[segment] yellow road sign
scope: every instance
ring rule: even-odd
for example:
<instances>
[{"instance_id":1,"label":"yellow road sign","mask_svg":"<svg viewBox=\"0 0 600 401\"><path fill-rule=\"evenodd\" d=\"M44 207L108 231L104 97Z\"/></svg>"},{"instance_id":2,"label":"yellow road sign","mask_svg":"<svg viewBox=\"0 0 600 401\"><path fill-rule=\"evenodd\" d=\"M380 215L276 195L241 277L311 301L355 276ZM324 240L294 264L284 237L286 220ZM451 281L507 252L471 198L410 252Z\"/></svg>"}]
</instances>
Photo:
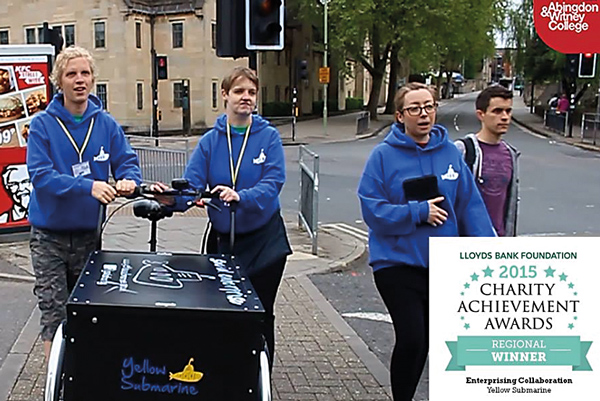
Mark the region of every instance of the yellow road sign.
<instances>
[{"instance_id":1,"label":"yellow road sign","mask_svg":"<svg viewBox=\"0 0 600 401\"><path fill-rule=\"evenodd\" d=\"M328 67L323 67L319 68L319 82L322 84L329 84L330 80L330 68Z\"/></svg>"}]
</instances>

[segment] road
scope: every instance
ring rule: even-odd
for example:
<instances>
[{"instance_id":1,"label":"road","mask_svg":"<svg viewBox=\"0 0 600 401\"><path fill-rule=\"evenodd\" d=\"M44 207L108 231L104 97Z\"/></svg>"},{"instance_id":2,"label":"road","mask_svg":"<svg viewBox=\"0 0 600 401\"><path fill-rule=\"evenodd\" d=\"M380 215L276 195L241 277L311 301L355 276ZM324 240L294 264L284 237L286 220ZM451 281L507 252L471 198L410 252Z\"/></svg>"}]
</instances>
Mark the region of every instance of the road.
<instances>
[{"instance_id":1,"label":"road","mask_svg":"<svg viewBox=\"0 0 600 401\"><path fill-rule=\"evenodd\" d=\"M600 235L600 214L596 210L600 205L600 155L567 145L561 144L531 133L513 124L505 137L522 152L520 160L521 196L518 230L520 235L544 236L581 236ZM332 229L353 230L358 238L365 238L367 227L363 223L356 194L356 187L365 162L372 148L383 139L384 134L376 138L343 144L326 144L309 147L320 156L321 169L320 202L319 219L323 225ZM389 365L390 353L393 342L393 330L391 324L380 319L385 319L385 309L374 286L370 267L365 263L347 272L311 276L312 280L329 301L343 316L384 364ZM451 139L456 139L468 133L477 131L480 125L474 113L475 93L445 102L438 111L438 123L447 126ZM297 149L285 149L288 160L288 179L282 199L286 208L293 207L298 192ZM414 400L421 401L428 400L427 376L425 372Z\"/></svg>"}]
</instances>

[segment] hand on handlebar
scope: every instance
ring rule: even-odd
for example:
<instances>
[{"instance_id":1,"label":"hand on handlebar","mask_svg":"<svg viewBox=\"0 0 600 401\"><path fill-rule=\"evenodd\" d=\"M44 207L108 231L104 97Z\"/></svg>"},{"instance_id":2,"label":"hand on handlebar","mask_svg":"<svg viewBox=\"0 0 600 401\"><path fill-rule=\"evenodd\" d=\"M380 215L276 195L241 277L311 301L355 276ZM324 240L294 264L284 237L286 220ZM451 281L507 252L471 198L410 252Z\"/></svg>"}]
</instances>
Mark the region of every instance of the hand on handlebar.
<instances>
[{"instance_id":1,"label":"hand on handlebar","mask_svg":"<svg viewBox=\"0 0 600 401\"><path fill-rule=\"evenodd\" d=\"M94 181L92 187L92 196L101 202L105 204L112 202L115 198L117 194L117 190L107 183L103 181Z\"/></svg>"},{"instance_id":2,"label":"hand on handlebar","mask_svg":"<svg viewBox=\"0 0 600 401\"><path fill-rule=\"evenodd\" d=\"M174 197L171 195L165 195L155 194L154 196L157 201L161 203L169 206L174 204L175 202ZM161 182L156 182L150 186L150 190L154 192L161 193L170 190L170 187L169 187L165 184Z\"/></svg>"},{"instance_id":3,"label":"hand on handlebar","mask_svg":"<svg viewBox=\"0 0 600 401\"><path fill-rule=\"evenodd\" d=\"M227 202L229 203L234 202L238 202L240 201L240 197L238 193L236 191L229 187L222 185L216 185L211 191L212 194L219 192L219 197L223 202Z\"/></svg>"},{"instance_id":4,"label":"hand on handlebar","mask_svg":"<svg viewBox=\"0 0 600 401\"><path fill-rule=\"evenodd\" d=\"M137 185L133 180L125 179L116 182L116 186L115 188L119 196L125 196L132 195L136 189Z\"/></svg>"}]
</instances>

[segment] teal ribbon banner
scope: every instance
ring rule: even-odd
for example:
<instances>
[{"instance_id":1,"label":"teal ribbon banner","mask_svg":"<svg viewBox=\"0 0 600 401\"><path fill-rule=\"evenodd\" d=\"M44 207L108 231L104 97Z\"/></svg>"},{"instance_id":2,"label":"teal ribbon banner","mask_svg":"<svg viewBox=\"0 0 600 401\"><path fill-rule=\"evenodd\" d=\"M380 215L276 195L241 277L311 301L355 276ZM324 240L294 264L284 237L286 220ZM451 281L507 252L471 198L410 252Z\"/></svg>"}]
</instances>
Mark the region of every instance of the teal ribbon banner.
<instances>
[{"instance_id":1,"label":"teal ribbon banner","mask_svg":"<svg viewBox=\"0 0 600 401\"><path fill-rule=\"evenodd\" d=\"M448 371L463 371L467 365L474 366L522 366L526 365L533 366L572 366L573 371L590 371L593 370L585 357L593 341L580 341L580 336L458 336L456 341L446 341L452 357L446 369Z\"/></svg>"}]
</instances>

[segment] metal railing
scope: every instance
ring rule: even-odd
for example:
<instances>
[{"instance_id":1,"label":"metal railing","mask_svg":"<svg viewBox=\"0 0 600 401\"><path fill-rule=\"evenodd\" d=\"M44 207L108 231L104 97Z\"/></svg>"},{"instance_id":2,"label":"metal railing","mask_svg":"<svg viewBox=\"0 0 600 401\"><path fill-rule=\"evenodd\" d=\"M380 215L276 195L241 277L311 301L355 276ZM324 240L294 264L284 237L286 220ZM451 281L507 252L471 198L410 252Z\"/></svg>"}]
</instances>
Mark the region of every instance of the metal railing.
<instances>
[{"instance_id":1,"label":"metal railing","mask_svg":"<svg viewBox=\"0 0 600 401\"><path fill-rule=\"evenodd\" d=\"M296 130L297 118L294 116L284 116L282 117L263 117L267 120L272 124L277 127L280 133L282 139L290 139L295 142L296 138Z\"/></svg>"},{"instance_id":2,"label":"metal railing","mask_svg":"<svg viewBox=\"0 0 600 401\"><path fill-rule=\"evenodd\" d=\"M189 138L153 138L128 135L127 138L133 149L137 154L142 174L143 182L150 183L158 181L169 184L173 179L182 177L188 162L191 149Z\"/></svg>"},{"instance_id":3,"label":"metal railing","mask_svg":"<svg viewBox=\"0 0 600 401\"><path fill-rule=\"evenodd\" d=\"M557 132L567 136L567 129L568 125L569 113L558 113L554 110L546 110L544 117L544 126Z\"/></svg>"},{"instance_id":4,"label":"metal railing","mask_svg":"<svg viewBox=\"0 0 600 401\"><path fill-rule=\"evenodd\" d=\"M302 144L299 148L300 189L299 202L299 210L298 215L300 228L304 227L312 240L312 254L317 255L318 247L318 217L319 183L319 156Z\"/></svg>"},{"instance_id":5,"label":"metal railing","mask_svg":"<svg viewBox=\"0 0 600 401\"><path fill-rule=\"evenodd\" d=\"M600 114L595 114L589 113L582 115L581 130L581 142L587 142L596 145L598 135L600 135Z\"/></svg>"},{"instance_id":6,"label":"metal railing","mask_svg":"<svg viewBox=\"0 0 600 401\"><path fill-rule=\"evenodd\" d=\"M360 135L368 131L369 130L370 118L370 112L366 111L360 113L356 120L357 129L356 131L356 135Z\"/></svg>"}]
</instances>

